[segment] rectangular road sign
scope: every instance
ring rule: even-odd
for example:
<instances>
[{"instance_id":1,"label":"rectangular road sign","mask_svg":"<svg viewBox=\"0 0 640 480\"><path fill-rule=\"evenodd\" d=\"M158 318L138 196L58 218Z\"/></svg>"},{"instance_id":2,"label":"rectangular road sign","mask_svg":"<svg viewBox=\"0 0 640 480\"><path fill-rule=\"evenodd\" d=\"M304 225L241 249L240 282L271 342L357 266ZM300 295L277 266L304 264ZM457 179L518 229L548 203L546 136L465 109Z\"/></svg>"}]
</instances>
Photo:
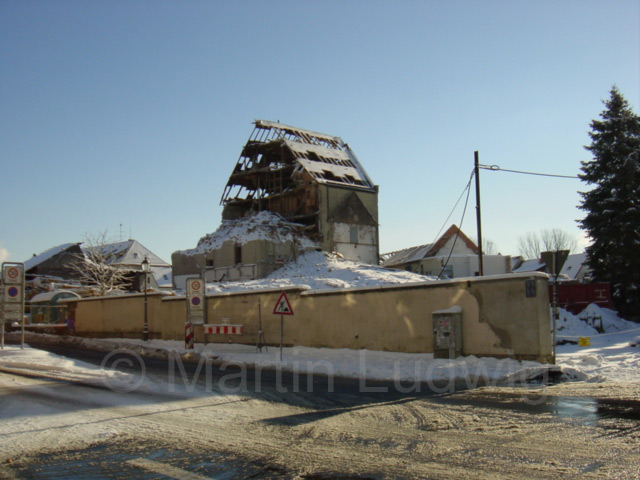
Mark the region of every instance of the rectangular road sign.
<instances>
[{"instance_id":1,"label":"rectangular road sign","mask_svg":"<svg viewBox=\"0 0 640 480\"><path fill-rule=\"evenodd\" d=\"M3 262L1 269L1 278L2 282L0 298L1 302L0 307L0 348L4 348L4 339L5 323L18 322L22 324L22 334L21 347L24 348L24 310L25 288L25 268L23 263L13 262Z\"/></svg>"},{"instance_id":2,"label":"rectangular road sign","mask_svg":"<svg viewBox=\"0 0 640 480\"><path fill-rule=\"evenodd\" d=\"M187 321L189 323L201 325L205 323L206 311L206 290L205 283L203 278L190 278L186 281Z\"/></svg>"},{"instance_id":3,"label":"rectangular road sign","mask_svg":"<svg viewBox=\"0 0 640 480\"><path fill-rule=\"evenodd\" d=\"M19 285L24 283L24 266L21 264L3 264L2 269L2 282L6 285L10 284L14 285L17 284Z\"/></svg>"},{"instance_id":4,"label":"rectangular road sign","mask_svg":"<svg viewBox=\"0 0 640 480\"><path fill-rule=\"evenodd\" d=\"M588 337L579 337L578 343L579 347L589 347L590 345L590 338Z\"/></svg>"}]
</instances>

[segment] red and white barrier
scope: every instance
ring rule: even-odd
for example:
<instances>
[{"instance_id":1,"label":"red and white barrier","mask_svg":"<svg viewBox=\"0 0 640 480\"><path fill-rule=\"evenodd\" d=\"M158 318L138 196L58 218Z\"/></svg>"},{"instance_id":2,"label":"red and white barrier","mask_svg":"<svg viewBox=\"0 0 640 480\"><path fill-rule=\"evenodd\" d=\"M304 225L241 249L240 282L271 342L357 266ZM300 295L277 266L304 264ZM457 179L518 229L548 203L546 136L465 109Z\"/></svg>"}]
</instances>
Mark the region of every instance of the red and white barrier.
<instances>
[{"instance_id":1,"label":"red and white barrier","mask_svg":"<svg viewBox=\"0 0 640 480\"><path fill-rule=\"evenodd\" d=\"M194 347L194 327L192 323L187 322L186 324L185 322L185 348L188 349L193 349Z\"/></svg>"},{"instance_id":2,"label":"red and white barrier","mask_svg":"<svg viewBox=\"0 0 640 480\"><path fill-rule=\"evenodd\" d=\"M224 334L239 335L243 334L243 325L216 324L211 324L207 325L203 325L205 334Z\"/></svg>"}]
</instances>

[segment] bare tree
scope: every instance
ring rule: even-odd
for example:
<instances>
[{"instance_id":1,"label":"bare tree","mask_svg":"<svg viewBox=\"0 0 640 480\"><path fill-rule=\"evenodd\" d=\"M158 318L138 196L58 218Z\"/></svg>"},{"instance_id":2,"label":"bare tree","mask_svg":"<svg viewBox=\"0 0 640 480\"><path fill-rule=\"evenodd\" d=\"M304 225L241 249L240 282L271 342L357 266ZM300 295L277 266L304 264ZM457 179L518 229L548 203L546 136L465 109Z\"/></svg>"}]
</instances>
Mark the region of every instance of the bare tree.
<instances>
[{"instance_id":1,"label":"bare tree","mask_svg":"<svg viewBox=\"0 0 640 480\"><path fill-rule=\"evenodd\" d=\"M534 232L528 232L528 233L518 238L519 254L526 259L536 259L540 258L541 248L540 240L538 234Z\"/></svg>"},{"instance_id":2,"label":"bare tree","mask_svg":"<svg viewBox=\"0 0 640 480\"><path fill-rule=\"evenodd\" d=\"M78 273L82 282L91 286L96 287L100 296L116 291L121 291L132 285L128 276L127 271L120 266L112 263L114 259L114 253L107 248L108 243L106 231L96 234L86 234L84 240L82 248L83 254L79 255L72 264L72 268Z\"/></svg>"},{"instance_id":3,"label":"bare tree","mask_svg":"<svg viewBox=\"0 0 640 480\"><path fill-rule=\"evenodd\" d=\"M577 247L577 241L571 235L564 231L556 228L557 229L549 229L541 231L539 235L535 232L529 232L525 235L518 238L519 254L528 259L539 259L541 252L546 251L569 250L570 253L575 251Z\"/></svg>"},{"instance_id":4,"label":"bare tree","mask_svg":"<svg viewBox=\"0 0 640 480\"><path fill-rule=\"evenodd\" d=\"M482 243L482 251L484 255L498 255L499 253L497 245L492 240L485 238L483 238ZM477 246L478 242L476 236L475 238L474 236L473 241Z\"/></svg>"}]
</instances>

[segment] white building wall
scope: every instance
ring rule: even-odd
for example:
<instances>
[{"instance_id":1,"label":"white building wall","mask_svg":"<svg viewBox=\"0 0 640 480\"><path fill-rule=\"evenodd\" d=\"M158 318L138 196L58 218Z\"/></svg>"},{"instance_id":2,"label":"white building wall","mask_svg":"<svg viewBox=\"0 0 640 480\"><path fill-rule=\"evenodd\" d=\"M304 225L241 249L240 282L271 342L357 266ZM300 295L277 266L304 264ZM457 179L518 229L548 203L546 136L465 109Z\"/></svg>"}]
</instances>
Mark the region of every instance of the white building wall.
<instances>
[{"instance_id":1,"label":"white building wall","mask_svg":"<svg viewBox=\"0 0 640 480\"><path fill-rule=\"evenodd\" d=\"M443 273L443 277L449 273L450 278L472 277L477 276L479 271L477 255L457 255L453 254L449 260L447 267ZM510 266L510 257L498 255L484 255L483 260L484 276L511 273ZM447 261L448 254L443 256L431 257L423 260L417 272L427 275L439 275Z\"/></svg>"}]
</instances>

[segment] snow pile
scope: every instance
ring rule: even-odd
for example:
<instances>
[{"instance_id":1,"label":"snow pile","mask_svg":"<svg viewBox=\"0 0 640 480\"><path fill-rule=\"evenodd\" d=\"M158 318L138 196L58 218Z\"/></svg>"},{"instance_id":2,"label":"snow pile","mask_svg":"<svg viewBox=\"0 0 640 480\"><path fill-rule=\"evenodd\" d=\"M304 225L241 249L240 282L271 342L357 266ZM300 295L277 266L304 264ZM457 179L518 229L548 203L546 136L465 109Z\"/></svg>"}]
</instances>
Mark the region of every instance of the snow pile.
<instances>
[{"instance_id":1,"label":"snow pile","mask_svg":"<svg viewBox=\"0 0 640 480\"><path fill-rule=\"evenodd\" d=\"M559 318L556 324L557 334L558 340L568 339L575 341L580 337L589 337L603 333L614 333L632 330L640 327L637 323L620 318L617 313L613 310L601 307L596 304L592 303L576 316L563 309L559 309Z\"/></svg>"},{"instance_id":2,"label":"snow pile","mask_svg":"<svg viewBox=\"0 0 640 480\"><path fill-rule=\"evenodd\" d=\"M302 250L315 248L316 244L307 237L297 232L301 225L288 222L278 215L267 211L263 211L252 215L235 220L223 220L222 224L216 231L201 238L198 242L196 248L179 252L188 255L203 254L220 248L225 241L230 241L242 245L254 240L269 240L276 243L297 242Z\"/></svg>"},{"instance_id":3,"label":"snow pile","mask_svg":"<svg viewBox=\"0 0 640 480\"><path fill-rule=\"evenodd\" d=\"M92 364L59 356L42 350L32 348L27 345L24 349L14 346L6 346L0 352L0 372L13 373L57 380L66 380L96 386L104 386L105 382L115 386L120 385L124 390L126 385L131 385L135 380L129 374L112 369L104 370Z\"/></svg>"},{"instance_id":4,"label":"snow pile","mask_svg":"<svg viewBox=\"0 0 640 480\"><path fill-rule=\"evenodd\" d=\"M578 337L590 337L599 333L594 327L589 325L586 320L583 320L579 315L575 315L563 309L559 309L559 317L556 323L556 337L558 341L570 339L576 341Z\"/></svg>"},{"instance_id":5,"label":"snow pile","mask_svg":"<svg viewBox=\"0 0 640 480\"><path fill-rule=\"evenodd\" d=\"M620 318L616 311L598 306L597 304L592 303L585 308L579 315L580 318L597 321L601 319L604 333L611 333L636 329L640 326L639 324Z\"/></svg>"},{"instance_id":6,"label":"snow pile","mask_svg":"<svg viewBox=\"0 0 640 480\"><path fill-rule=\"evenodd\" d=\"M211 284L207 284L207 293L217 293L298 287L307 290L317 290L376 287L400 284L425 283L436 279L400 270L387 269L373 265L364 264L344 259L340 255L314 251L303 254L297 260L290 262L263 279L245 282L230 282Z\"/></svg>"},{"instance_id":7,"label":"snow pile","mask_svg":"<svg viewBox=\"0 0 640 480\"><path fill-rule=\"evenodd\" d=\"M183 360L201 362L208 358L220 363L262 368L278 368L302 374L308 373L369 380L382 380L412 382L425 382L440 381L466 383L469 388L485 383L521 382L541 375L549 367L533 361L519 361L511 359L479 358L474 356L460 357L454 360L436 359L429 352L420 354L383 351L302 347L298 346L283 348L283 361L279 360L279 349L275 347L264 347L262 352L258 352L255 345L232 344L224 343L195 344L193 350L184 349L184 342L168 340L108 339L85 339L77 339L86 348L103 350L105 345L122 350L143 353L141 349L155 352L154 357L159 359L159 353L176 354Z\"/></svg>"},{"instance_id":8,"label":"snow pile","mask_svg":"<svg viewBox=\"0 0 640 480\"><path fill-rule=\"evenodd\" d=\"M615 311L591 304L577 316L563 310L560 311L561 321L558 322L558 340L569 339L574 343L557 346L557 362L569 379L593 382L615 381L636 383L640 381L640 347L634 345L634 339L640 332L640 325L620 318ZM581 347L576 344L578 337L588 337L591 345L587 347ZM600 333L586 322L590 322L599 327L602 326L603 333Z\"/></svg>"}]
</instances>

